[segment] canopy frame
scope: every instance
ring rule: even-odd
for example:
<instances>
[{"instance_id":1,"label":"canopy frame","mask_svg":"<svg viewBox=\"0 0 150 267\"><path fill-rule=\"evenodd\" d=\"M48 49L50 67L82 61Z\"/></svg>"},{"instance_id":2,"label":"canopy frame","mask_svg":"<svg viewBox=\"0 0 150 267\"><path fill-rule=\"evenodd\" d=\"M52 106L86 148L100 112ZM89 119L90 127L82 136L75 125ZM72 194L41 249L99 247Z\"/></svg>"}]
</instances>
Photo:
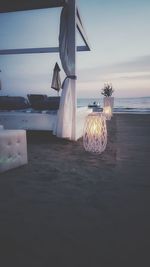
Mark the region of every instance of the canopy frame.
<instances>
[{"instance_id":1,"label":"canopy frame","mask_svg":"<svg viewBox=\"0 0 150 267\"><path fill-rule=\"evenodd\" d=\"M76 5L76 0L26 0L26 2L18 0L2 0L0 6L0 13L14 12L25 11L34 9L38 9L56 7L63 7L66 3L68 6L69 14L68 29L69 51L72 68L72 75L76 78L76 51L90 51L90 46L82 23L80 14L78 9ZM10 49L6 49L0 50L0 55L8 55L21 54L44 53L54 53L59 52L59 47L44 47L40 48L26 48ZM71 81L72 93L73 114L72 119L72 133L70 137L71 140L77 140L76 121L77 98L76 97L76 81L75 79ZM76 28L77 28L85 44L84 46L76 46Z\"/></svg>"},{"instance_id":2,"label":"canopy frame","mask_svg":"<svg viewBox=\"0 0 150 267\"><path fill-rule=\"evenodd\" d=\"M64 0L28 0L24 1L16 0L1 0L0 7L0 13L4 13L20 11L24 11L36 9L50 8L55 7L60 7L64 5L66 1Z\"/></svg>"},{"instance_id":3,"label":"canopy frame","mask_svg":"<svg viewBox=\"0 0 150 267\"><path fill-rule=\"evenodd\" d=\"M35 0L37 1L32 0L24 2L18 1L4 0L0 5L0 13L9 13L13 12L26 11L38 9L49 8L59 7L63 7L66 2L70 3L70 0L43 0L45 1L39 0ZM0 49L0 55L8 55L25 54L46 53L58 53L59 51L59 47L48 47L34 48L30 47L32 48L26 48L6 49ZM90 47L88 39L85 31L83 27L83 25L79 11L79 10L76 6L76 19L75 17L76 22L76 26L79 33L85 45L81 45L76 47L77 52L86 51L90 51Z\"/></svg>"}]
</instances>

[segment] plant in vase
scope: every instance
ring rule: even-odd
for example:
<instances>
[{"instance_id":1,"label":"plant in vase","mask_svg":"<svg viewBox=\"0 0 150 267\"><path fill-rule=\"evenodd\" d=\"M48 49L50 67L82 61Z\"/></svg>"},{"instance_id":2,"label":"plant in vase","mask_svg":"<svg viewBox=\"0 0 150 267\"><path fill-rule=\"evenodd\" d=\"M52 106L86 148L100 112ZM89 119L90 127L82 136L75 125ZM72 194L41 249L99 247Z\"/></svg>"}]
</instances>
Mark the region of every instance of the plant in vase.
<instances>
[{"instance_id":1,"label":"plant in vase","mask_svg":"<svg viewBox=\"0 0 150 267\"><path fill-rule=\"evenodd\" d=\"M113 109L114 103L114 97L112 97L112 95L114 91L113 86L112 88L112 84L107 82L108 83L104 83L104 88L101 89L101 94L104 95L103 104L103 112L105 115L107 120L110 120L112 116Z\"/></svg>"},{"instance_id":2,"label":"plant in vase","mask_svg":"<svg viewBox=\"0 0 150 267\"><path fill-rule=\"evenodd\" d=\"M114 90L111 83L104 83L104 88L101 89L101 94L105 96L106 97L111 97L114 91Z\"/></svg>"}]
</instances>

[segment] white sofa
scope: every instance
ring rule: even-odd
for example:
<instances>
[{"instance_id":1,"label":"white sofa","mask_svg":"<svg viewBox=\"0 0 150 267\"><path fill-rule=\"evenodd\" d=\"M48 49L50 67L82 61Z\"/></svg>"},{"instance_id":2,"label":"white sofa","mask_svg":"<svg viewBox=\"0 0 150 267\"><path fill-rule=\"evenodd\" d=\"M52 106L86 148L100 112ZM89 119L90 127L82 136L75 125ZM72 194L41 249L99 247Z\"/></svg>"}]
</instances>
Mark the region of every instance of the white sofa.
<instances>
[{"instance_id":1,"label":"white sofa","mask_svg":"<svg viewBox=\"0 0 150 267\"><path fill-rule=\"evenodd\" d=\"M5 130L1 124L0 126L0 173L8 170L14 168L18 167L22 165L27 164L27 150L26 131L24 130Z\"/></svg>"}]
</instances>

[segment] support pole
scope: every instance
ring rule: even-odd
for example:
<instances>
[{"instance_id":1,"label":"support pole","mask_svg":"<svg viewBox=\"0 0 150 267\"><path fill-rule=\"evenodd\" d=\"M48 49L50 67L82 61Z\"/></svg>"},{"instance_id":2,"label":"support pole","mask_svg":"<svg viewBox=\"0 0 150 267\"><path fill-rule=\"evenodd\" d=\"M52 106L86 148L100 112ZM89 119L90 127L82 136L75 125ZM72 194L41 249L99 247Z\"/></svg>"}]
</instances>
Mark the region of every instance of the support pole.
<instances>
[{"instance_id":1,"label":"support pole","mask_svg":"<svg viewBox=\"0 0 150 267\"><path fill-rule=\"evenodd\" d=\"M70 57L70 62L72 62L72 75L75 75L76 77L76 0L68 0L69 16L68 28L69 44L69 54L71 58ZM76 140L76 110L77 106L76 91L76 80L72 80L73 100L72 98L73 104L73 108L74 106L73 112L73 116L72 121L73 119L72 126L73 124L72 129L73 134L71 139L74 140Z\"/></svg>"}]
</instances>

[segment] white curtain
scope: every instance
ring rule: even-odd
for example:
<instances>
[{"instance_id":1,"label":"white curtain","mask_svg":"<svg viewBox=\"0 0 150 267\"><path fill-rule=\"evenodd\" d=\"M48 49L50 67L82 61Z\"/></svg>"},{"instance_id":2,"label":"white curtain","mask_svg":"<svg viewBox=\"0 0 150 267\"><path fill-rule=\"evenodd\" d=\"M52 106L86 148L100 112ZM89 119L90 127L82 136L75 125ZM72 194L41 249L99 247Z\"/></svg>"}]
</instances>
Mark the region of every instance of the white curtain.
<instances>
[{"instance_id":1,"label":"white curtain","mask_svg":"<svg viewBox=\"0 0 150 267\"><path fill-rule=\"evenodd\" d=\"M66 78L63 83L59 110L57 115L56 126L55 124L54 134L59 137L71 139L75 136L75 111L74 113L76 103L74 100L75 81L74 70L74 63L72 62L71 61L69 45L68 36L68 15L69 17L67 5L63 7L60 20L60 28L59 39L60 57L62 65L67 77Z\"/></svg>"}]
</instances>

